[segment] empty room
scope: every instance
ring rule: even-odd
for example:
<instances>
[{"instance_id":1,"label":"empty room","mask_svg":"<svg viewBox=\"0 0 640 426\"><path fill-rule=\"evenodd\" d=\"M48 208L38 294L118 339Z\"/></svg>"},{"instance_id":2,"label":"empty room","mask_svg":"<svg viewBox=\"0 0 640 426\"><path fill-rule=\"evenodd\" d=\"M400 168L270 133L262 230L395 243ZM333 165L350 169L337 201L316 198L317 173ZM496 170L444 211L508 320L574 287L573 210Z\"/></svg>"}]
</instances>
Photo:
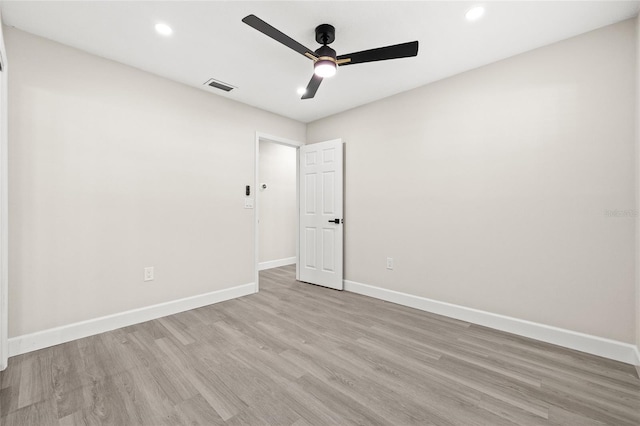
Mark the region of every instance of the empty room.
<instances>
[{"instance_id":1,"label":"empty room","mask_svg":"<svg viewBox=\"0 0 640 426\"><path fill-rule=\"evenodd\" d=\"M296 425L513 425L638 426L640 417L640 1L1 1L0 41L0 425Z\"/></svg>"}]
</instances>

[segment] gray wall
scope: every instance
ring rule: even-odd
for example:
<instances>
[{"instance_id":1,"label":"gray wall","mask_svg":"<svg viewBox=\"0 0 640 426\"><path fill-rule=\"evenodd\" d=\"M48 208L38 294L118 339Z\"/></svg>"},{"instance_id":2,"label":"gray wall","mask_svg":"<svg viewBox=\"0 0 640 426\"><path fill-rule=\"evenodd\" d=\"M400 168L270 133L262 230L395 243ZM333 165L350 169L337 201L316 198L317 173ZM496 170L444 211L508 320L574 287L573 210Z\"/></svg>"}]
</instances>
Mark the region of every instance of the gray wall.
<instances>
[{"instance_id":1,"label":"gray wall","mask_svg":"<svg viewBox=\"0 0 640 426\"><path fill-rule=\"evenodd\" d=\"M627 214L635 208L635 20L628 20L318 121L307 126L307 143L340 137L346 140L345 275L348 280L630 343L636 340L634 261L635 243L635 219ZM394 257L395 270L385 270L385 257Z\"/></svg>"},{"instance_id":2,"label":"gray wall","mask_svg":"<svg viewBox=\"0 0 640 426\"><path fill-rule=\"evenodd\" d=\"M253 282L254 255L253 210L244 210L244 186L253 182L253 157L256 130L296 140L304 140L305 125L201 91L13 29L5 28L6 45L12 68L9 82L10 244L10 337L168 301ZM143 267L155 266L155 281L143 282Z\"/></svg>"}]
</instances>

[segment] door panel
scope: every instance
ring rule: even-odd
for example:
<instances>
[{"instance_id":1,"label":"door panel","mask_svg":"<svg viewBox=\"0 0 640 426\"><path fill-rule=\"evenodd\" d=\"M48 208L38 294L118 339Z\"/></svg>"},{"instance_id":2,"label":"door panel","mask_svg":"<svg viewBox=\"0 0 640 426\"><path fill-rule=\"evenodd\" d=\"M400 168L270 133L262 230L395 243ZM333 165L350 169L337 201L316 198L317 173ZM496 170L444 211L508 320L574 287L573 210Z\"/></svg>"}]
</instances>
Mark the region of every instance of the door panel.
<instances>
[{"instance_id":1,"label":"door panel","mask_svg":"<svg viewBox=\"0 0 640 426\"><path fill-rule=\"evenodd\" d=\"M330 272L335 272L335 261L333 253L335 244L335 229L323 229L323 239L322 243L323 251L322 263L323 267L323 271Z\"/></svg>"},{"instance_id":2,"label":"door panel","mask_svg":"<svg viewBox=\"0 0 640 426\"><path fill-rule=\"evenodd\" d=\"M307 227L305 230L305 237L306 241L304 245L305 249L303 258L305 259L303 264L306 268L311 269L316 269L316 229Z\"/></svg>"},{"instance_id":3,"label":"door panel","mask_svg":"<svg viewBox=\"0 0 640 426\"><path fill-rule=\"evenodd\" d=\"M323 213L326 215L335 215L335 203L334 199L335 177L335 172L324 172L322 175L323 180L322 184L323 192L322 190L323 202Z\"/></svg>"},{"instance_id":4,"label":"door panel","mask_svg":"<svg viewBox=\"0 0 640 426\"><path fill-rule=\"evenodd\" d=\"M306 206L305 214L309 214L313 215L316 211L316 177L315 173L310 175L305 175L305 189L306 193L304 197L305 201L305 208Z\"/></svg>"},{"instance_id":5,"label":"door panel","mask_svg":"<svg viewBox=\"0 0 640 426\"><path fill-rule=\"evenodd\" d=\"M300 204L300 238L301 256L299 273L301 281L341 290L343 289L343 147L341 139L301 146L300 176L302 181L300 199L304 201Z\"/></svg>"}]
</instances>

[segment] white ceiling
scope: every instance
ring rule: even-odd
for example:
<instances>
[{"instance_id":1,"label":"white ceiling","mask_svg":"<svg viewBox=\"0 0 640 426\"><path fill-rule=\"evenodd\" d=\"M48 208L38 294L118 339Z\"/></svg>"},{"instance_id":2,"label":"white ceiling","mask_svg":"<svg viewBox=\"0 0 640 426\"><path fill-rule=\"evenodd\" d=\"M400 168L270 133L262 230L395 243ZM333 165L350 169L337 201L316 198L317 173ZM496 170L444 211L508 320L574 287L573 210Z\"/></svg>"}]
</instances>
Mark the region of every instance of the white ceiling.
<instances>
[{"instance_id":1,"label":"white ceiling","mask_svg":"<svg viewBox=\"0 0 640 426\"><path fill-rule=\"evenodd\" d=\"M640 8L640 1L579 1L481 2L319 1L274 2L214 1L185 2L181 1L113 1L109 2L83 1L62 2L2 1L1 7L4 23L17 28L229 98L304 122L308 122L413 88L529 50L635 16ZM241 22L242 17L254 14L311 49L317 49L313 29L323 22L336 27L336 40L331 46L340 54L416 40L420 43L418 57L342 67L336 76L323 82L314 99L301 100L295 89L307 85L312 73L312 62ZM471 23L465 20L464 13L475 4L485 4L487 13L481 20ZM212 77L238 87L229 93L203 87L203 83ZM158 35L153 28L157 22L165 22L173 28L174 34L167 38Z\"/></svg>"}]
</instances>

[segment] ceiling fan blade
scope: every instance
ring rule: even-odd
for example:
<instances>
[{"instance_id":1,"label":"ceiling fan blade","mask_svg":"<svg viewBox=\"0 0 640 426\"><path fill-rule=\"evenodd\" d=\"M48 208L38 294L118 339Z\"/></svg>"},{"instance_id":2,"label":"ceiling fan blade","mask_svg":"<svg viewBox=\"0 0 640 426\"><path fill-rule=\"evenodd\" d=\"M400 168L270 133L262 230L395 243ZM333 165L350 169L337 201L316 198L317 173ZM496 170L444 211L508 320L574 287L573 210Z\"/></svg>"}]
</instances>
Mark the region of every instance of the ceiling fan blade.
<instances>
[{"instance_id":1,"label":"ceiling fan blade","mask_svg":"<svg viewBox=\"0 0 640 426\"><path fill-rule=\"evenodd\" d=\"M266 35L295 51L311 59L317 58L314 51L304 46L283 33L259 18L252 14L242 19L243 22Z\"/></svg>"},{"instance_id":2,"label":"ceiling fan blade","mask_svg":"<svg viewBox=\"0 0 640 426\"><path fill-rule=\"evenodd\" d=\"M318 76L314 73L308 85L304 94L301 98L302 99L309 99L314 97L320 85L323 80L323 78Z\"/></svg>"},{"instance_id":3,"label":"ceiling fan blade","mask_svg":"<svg viewBox=\"0 0 640 426\"><path fill-rule=\"evenodd\" d=\"M385 60L417 56L418 50L418 41L411 42L394 45L372 49L339 56L337 58L338 63L340 66Z\"/></svg>"}]
</instances>

